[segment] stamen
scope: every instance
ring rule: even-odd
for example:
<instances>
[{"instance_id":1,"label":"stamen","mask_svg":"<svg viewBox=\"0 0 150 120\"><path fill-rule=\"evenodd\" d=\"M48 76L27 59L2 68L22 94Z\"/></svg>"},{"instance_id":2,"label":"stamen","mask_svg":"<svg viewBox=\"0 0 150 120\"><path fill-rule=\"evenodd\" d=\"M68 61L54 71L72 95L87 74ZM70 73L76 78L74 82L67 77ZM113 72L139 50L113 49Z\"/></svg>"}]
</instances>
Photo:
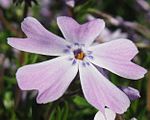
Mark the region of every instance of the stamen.
<instances>
[{"instance_id":1,"label":"stamen","mask_svg":"<svg viewBox=\"0 0 150 120\"><path fill-rule=\"evenodd\" d=\"M79 53L75 56L76 59L83 60L84 56L85 56L83 52Z\"/></svg>"},{"instance_id":2,"label":"stamen","mask_svg":"<svg viewBox=\"0 0 150 120\"><path fill-rule=\"evenodd\" d=\"M84 52L80 49L78 49L74 51L74 55L76 59L83 60L85 56Z\"/></svg>"}]
</instances>

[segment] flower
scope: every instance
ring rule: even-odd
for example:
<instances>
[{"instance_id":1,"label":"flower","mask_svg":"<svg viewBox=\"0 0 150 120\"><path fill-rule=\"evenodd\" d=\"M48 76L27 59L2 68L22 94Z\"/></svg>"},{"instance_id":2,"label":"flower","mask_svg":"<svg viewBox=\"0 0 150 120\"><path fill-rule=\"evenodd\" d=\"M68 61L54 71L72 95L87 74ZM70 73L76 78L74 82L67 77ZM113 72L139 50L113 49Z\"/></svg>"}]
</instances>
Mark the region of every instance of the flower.
<instances>
[{"instance_id":1,"label":"flower","mask_svg":"<svg viewBox=\"0 0 150 120\"><path fill-rule=\"evenodd\" d=\"M75 5L75 0L65 0L67 5L73 8Z\"/></svg>"},{"instance_id":2,"label":"flower","mask_svg":"<svg viewBox=\"0 0 150 120\"><path fill-rule=\"evenodd\" d=\"M41 2L40 0L41 8L40 12L42 16L46 17L50 17L51 15L51 11L49 9L49 5L50 5L52 1L50 0L42 0Z\"/></svg>"},{"instance_id":3,"label":"flower","mask_svg":"<svg viewBox=\"0 0 150 120\"><path fill-rule=\"evenodd\" d=\"M101 34L99 35L95 41L97 43L101 43L106 42L117 39L123 38L127 38L128 37L127 33L122 33L120 29L118 29L114 31L113 32L106 27L105 27ZM87 20L90 21L96 19L93 15L89 14L87 14Z\"/></svg>"},{"instance_id":4,"label":"flower","mask_svg":"<svg viewBox=\"0 0 150 120\"><path fill-rule=\"evenodd\" d=\"M122 33L120 29L115 30L117 31L112 32L107 28L106 27L98 37L97 36L96 42L101 43L106 42L117 39L123 38L127 38L127 34L126 33Z\"/></svg>"},{"instance_id":5,"label":"flower","mask_svg":"<svg viewBox=\"0 0 150 120\"><path fill-rule=\"evenodd\" d=\"M140 98L140 94L138 90L134 88L130 87L126 87L123 86L119 87L129 98L131 101L135 100L139 98Z\"/></svg>"},{"instance_id":6,"label":"flower","mask_svg":"<svg viewBox=\"0 0 150 120\"><path fill-rule=\"evenodd\" d=\"M6 9L10 7L12 0L0 0L0 4L2 7Z\"/></svg>"},{"instance_id":7,"label":"flower","mask_svg":"<svg viewBox=\"0 0 150 120\"><path fill-rule=\"evenodd\" d=\"M104 114L100 111L98 111L95 116L94 119L95 120L115 120L116 114L116 113L107 108L105 108L105 117Z\"/></svg>"},{"instance_id":8,"label":"flower","mask_svg":"<svg viewBox=\"0 0 150 120\"><path fill-rule=\"evenodd\" d=\"M108 70L122 77L135 80L143 77L147 70L134 63L130 61L138 52L136 47L131 40L124 39L120 39L92 46L92 43L105 27L104 21L100 19L96 19L81 25L74 20L73 18L69 17L62 16L57 18L57 22L59 27L63 34L64 38L59 37L48 31L33 17L29 17L25 18L21 25L23 32L26 34L27 38L8 38L8 44L17 49L28 52L40 54L44 55L59 56L59 57L43 62L31 65L27 65L22 67L17 70L16 76L19 87L23 90L31 90L35 89L38 90L37 103L45 103L54 101L61 97L77 74L78 70L79 70L80 77L82 88L84 95L88 102L103 113L105 112L105 107L107 107L116 113L121 114L126 111L130 104L130 101L126 94L119 89L106 78L96 69L95 65Z\"/></svg>"},{"instance_id":9,"label":"flower","mask_svg":"<svg viewBox=\"0 0 150 120\"><path fill-rule=\"evenodd\" d=\"M104 114L100 111L98 111L95 116L94 119L95 120L115 120L116 116L116 113L107 108L105 108L105 117ZM138 120L136 118L132 118L129 120Z\"/></svg>"},{"instance_id":10,"label":"flower","mask_svg":"<svg viewBox=\"0 0 150 120\"><path fill-rule=\"evenodd\" d=\"M105 113L104 114L100 111L97 112L94 118L94 120L115 120L116 115L117 114L108 108L105 108ZM140 96L139 91L137 89L130 87L119 87L128 97L130 100L135 100L139 98ZM133 120L137 120L134 118L130 119Z\"/></svg>"}]
</instances>

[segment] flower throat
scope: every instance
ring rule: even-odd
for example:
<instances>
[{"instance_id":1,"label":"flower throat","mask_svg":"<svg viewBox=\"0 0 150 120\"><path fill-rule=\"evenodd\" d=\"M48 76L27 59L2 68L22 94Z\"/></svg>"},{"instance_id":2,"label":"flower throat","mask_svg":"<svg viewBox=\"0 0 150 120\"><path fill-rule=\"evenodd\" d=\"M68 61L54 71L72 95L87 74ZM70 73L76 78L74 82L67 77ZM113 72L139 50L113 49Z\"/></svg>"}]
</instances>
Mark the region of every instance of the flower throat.
<instances>
[{"instance_id":1,"label":"flower throat","mask_svg":"<svg viewBox=\"0 0 150 120\"><path fill-rule=\"evenodd\" d=\"M80 49L76 49L78 50L74 50L74 55L76 59L83 60L85 56L84 52Z\"/></svg>"}]
</instances>

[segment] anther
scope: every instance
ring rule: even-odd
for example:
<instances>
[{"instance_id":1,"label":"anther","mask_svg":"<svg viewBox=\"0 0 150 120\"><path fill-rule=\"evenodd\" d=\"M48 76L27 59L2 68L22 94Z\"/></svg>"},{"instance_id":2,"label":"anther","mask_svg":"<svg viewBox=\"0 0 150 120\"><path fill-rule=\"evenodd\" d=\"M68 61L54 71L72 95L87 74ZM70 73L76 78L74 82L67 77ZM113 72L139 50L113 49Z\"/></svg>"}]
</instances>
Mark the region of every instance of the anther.
<instances>
[{"instance_id":1,"label":"anther","mask_svg":"<svg viewBox=\"0 0 150 120\"><path fill-rule=\"evenodd\" d=\"M76 59L83 60L85 56L84 52L80 49L76 49L78 50L74 50L74 55Z\"/></svg>"}]
</instances>

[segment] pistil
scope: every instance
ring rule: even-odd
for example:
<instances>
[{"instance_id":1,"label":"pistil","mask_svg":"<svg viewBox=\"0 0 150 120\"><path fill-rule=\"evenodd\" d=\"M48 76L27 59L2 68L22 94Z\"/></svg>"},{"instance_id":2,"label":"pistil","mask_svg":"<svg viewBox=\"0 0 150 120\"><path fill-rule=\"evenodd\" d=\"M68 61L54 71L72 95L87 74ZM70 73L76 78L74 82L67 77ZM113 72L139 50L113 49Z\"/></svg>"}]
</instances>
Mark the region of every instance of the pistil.
<instances>
[{"instance_id":1,"label":"pistil","mask_svg":"<svg viewBox=\"0 0 150 120\"><path fill-rule=\"evenodd\" d=\"M76 59L83 60L85 56L84 52L80 49L76 49L78 50L74 50L74 55Z\"/></svg>"}]
</instances>

